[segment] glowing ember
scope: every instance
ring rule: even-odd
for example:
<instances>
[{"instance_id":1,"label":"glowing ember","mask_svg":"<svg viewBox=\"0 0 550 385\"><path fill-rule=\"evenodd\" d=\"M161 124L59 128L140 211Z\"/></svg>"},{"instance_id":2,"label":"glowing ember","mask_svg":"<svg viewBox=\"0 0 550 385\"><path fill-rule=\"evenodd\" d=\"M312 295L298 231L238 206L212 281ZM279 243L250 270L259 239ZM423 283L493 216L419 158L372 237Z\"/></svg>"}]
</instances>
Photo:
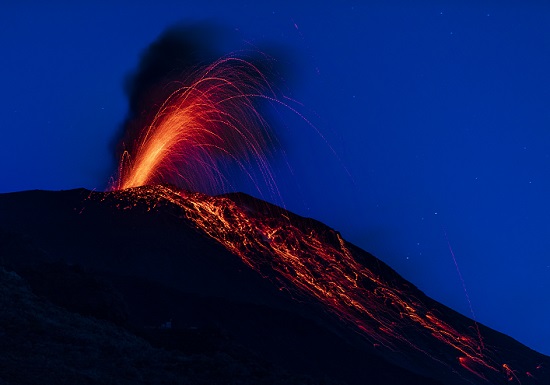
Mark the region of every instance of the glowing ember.
<instances>
[{"instance_id":1,"label":"glowing ember","mask_svg":"<svg viewBox=\"0 0 550 385\"><path fill-rule=\"evenodd\" d=\"M184 84L171 83L166 86L176 88L162 104L152 119L134 137L126 138L120 161L118 176L112 186L112 190L162 183L170 183L189 190L216 193L226 191L231 184L224 174L224 170L232 165L237 165L259 189L258 182L269 187L271 193L276 189L265 154L269 143L268 126L253 104L260 99L275 100L267 80L253 64L242 59L231 57L221 59L189 76Z\"/></svg>"}]
</instances>

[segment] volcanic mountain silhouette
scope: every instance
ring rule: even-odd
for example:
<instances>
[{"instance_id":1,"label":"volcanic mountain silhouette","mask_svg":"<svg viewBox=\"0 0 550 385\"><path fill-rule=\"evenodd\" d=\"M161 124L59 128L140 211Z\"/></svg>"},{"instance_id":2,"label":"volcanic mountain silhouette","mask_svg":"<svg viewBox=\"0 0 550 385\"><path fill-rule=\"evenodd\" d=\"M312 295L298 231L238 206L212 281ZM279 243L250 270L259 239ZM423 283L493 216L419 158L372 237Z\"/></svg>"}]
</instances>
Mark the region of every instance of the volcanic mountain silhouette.
<instances>
[{"instance_id":1,"label":"volcanic mountain silhouette","mask_svg":"<svg viewBox=\"0 0 550 385\"><path fill-rule=\"evenodd\" d=\"M441 384L550 384L550 358L532 350L509 337L484 326L431 299L375 257L342 239L338 232L313 219L304 218L240 192L214 197L180 190L170 186L150 186L103 193L80 189L60 192L32 191L0 195L0 369L0 382L13 383L109 383L242 383Z\"/></svg>"}]
</instances>

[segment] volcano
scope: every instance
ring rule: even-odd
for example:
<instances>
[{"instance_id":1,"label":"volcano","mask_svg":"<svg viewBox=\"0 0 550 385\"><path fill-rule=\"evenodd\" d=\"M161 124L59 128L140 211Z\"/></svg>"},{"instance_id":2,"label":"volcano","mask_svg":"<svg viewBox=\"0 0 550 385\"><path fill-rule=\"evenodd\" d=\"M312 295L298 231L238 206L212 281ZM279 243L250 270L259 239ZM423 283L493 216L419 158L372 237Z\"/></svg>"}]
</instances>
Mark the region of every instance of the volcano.
<instances>
[{"instance_id":1,"label":"volcano","mask_svg":"<svg viewBox=\"0 0 550 385\"><path fill-rule=\"evenodd\" d=\"M0 283L2 307L0 313L0 383L114 383L181 383L382 384L550 384L550 358L431 299L380 260L343 239L338 232L313 219L302 217L246 194L234 193L215 196L189 192L166 184L95 193L84 189L65 191L30 191L0 195Z\"/></svg>"}]
</instances>

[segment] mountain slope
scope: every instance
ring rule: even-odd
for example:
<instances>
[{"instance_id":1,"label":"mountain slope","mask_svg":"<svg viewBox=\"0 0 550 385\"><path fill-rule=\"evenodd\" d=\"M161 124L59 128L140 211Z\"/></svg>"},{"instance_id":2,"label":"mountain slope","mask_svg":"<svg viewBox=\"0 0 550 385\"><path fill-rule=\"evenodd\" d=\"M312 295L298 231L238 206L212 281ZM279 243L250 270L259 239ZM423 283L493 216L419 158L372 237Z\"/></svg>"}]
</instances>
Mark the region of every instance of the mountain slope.
<instances>
[{"instance_id":1,"label":"mountain slope","mask_svg":"<svg viewBox=\"0 0 550 385\"><path fill-rule=\"evenodd\" d=\"M243 194L214 197L183 192L170 187L156 186L106 193L94 193L84 190L57 192L37 191L0 195L1 264L25 276L35 291L53 286L48 277L37 279L41 271L49 271L46 264L78 265L99 281L106 282L119 299L100 302L118 310L99 312L97 302L89 313L116 322L160 346L177 348L178 335L193 330L217 330L236 344L256 352L259 356L294 373L319 375L353 384L422 384L503 383L548 384L548 357L536 353L508 337L479 325L429 298L375 257L344 241L337 232L316 221L301 217ZM166 337L154 327L171 319L173 327ZM64 299L63 295L53 295L50 289L49 298ZM90 290L83 290L83 297L93 296ZM72 288L61 287L56 290L62 293ZM125 307L125 315L120 315L120 307ZM72 310L82 313L78 306ZM62 268L61 276L68 276Z\"/></svg>"},{"instance_id":2,"label":"mountain slope","mask_svg":"<svg viewBox=\"0 0 550 385\"><path fill-rule=\"evenodd\" d=\"M197 384L292 384L297 385L330 383L308 377L291 375L244 352L236 352L226 348L213 351L190 352L170 351L154 347L144 339L134 335L128 331L104 321L76 314L54 305L42 298L33 294L23 279L16 274L0 268L0 340L2 348L0 355L0 383L13 384ZM187 343L191 340L188 336L179 340ZM205 338L195 338L203 344Z\"/></svg>"}]
</instances>

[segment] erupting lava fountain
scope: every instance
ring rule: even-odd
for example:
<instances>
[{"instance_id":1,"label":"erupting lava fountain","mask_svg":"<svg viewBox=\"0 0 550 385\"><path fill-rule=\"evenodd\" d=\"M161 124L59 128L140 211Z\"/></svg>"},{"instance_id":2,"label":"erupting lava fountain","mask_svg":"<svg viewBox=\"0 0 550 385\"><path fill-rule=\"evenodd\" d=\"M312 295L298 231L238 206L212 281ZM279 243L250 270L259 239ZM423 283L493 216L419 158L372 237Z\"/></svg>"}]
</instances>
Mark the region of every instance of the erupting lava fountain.
<instances>
[{"instance_id":1,"label":"erupting lava fountain","mask_svg":"<svg viewBox=\"0 0 550 385\"><path fill-rule=\"evenodd\" d=\"M225 192L232 187L225 173L229 167L236 165L260 191L260 184L267 187L271 193L278 193L266 156L272 139L268 124L255 107L259 100L278 101L268 81L258 68L250 62L236 57L225 57L191 74L182 82L171 82L163 89L168 95L151 118L135 131L128 130L123 139L123 149L120 157L118 174L111 186L111 190L119 190L139 186L169 183L190 191L209 193Z\"/></svg>"}]
</instances>

